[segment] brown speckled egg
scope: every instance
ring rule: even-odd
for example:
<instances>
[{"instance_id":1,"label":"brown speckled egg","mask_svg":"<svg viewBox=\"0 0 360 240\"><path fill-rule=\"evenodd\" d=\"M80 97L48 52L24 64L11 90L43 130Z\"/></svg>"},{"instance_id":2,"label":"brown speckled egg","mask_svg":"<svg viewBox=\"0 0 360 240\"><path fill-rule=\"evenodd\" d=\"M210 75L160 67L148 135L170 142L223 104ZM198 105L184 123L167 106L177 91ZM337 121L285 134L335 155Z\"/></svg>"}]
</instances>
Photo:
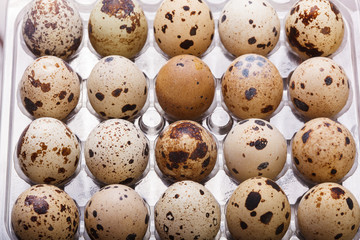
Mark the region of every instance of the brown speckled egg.
<instances>
[{"instance_id":1,"label":"brown speckled egg","mask_svg":"<svg viewBox=\"0 0 360 240\"><path fill-rule=\"evenodd\" d=\"M295 165L301 176L307 180L318 183L323 182L335 182L339 181L347 174L354 164L356 152L356 148L355 141L350 132L345 126L330 119L326 118L316 118L306 123L302 129L297 132L293 139L292 146L292 157Z\"/></svg>"},{"instance_id":2,"label":"brown speckled egg","mask_svg":"<svg viewBox=\"0 0 360 240\"><path fill-rule=\"evenodd\" d=\"M239 185L230 198L226 207L226 220L228 229L234 239L245 239L260 240L267 239L280 240L286 233L290 223L291 209L286 195L280 187L276 183L269 179L261 177L255 177L247 180Z\"/></svg>"},{"instance_id":3,"label":"brown speckled egg","mask_svg":"<svg viewBox=\"0 0 360 240\"><path fill-rule=\"evenodd\" d=\"M344 187L335 183L324 183L316 186L311 189L302 197L297 210L297 222L300 233L305 239L313 239L320 240L337 239L350 240L354 239L360 224L360 210L359 205L354 195Z\"/></svg>"},{"instance_id":4,"label":"brown speckled egg","mask_svg":"<svg viewBox=\"0 0 360 240\"><path fill-rule=\"evenodd\" d=\"M117 119L113 119L102 122L92 130L87 139L85 145L85 158L87 166L96 179L103 183L108 184L120 183L123 184L133 184L140 178L147 166L149 157L149 147L148 142L144 134L139 130L132 123L125 120Z\"/></svg>"},{"instance_id":5,"label":"brown speckled egg","mask_svg":"<svg viewBox=\"0 0 360 240\"><path fill-rule=\"evenodd\" d=\"M93 69L87 81L87 91L89 100L93 108L99 115L102 119L119 118L130 120L135 118L144 106L147 99L147 95L148 91L146 78L139 68L131 61L122 56L110 56L100 60Z\"/></svg>"},{"instance_id":6,"label":"brown speckled egg","mask_svg":"<svg viewBox=\"0 0 360 240\"><path fill-rule=\"evenodd\" d=\"M220 228L221 216L220 207L213 195L202 185L198 183L190 181L183 181L171 185L164 193L155 206L155 226L160 238L165 240L178 239L215 239L216 236Z\"/></svg>"},{"instance_id":7,"label":"brown speckled egg","mask_svg":"<svg viewBox=\"0 0 360 240\"><path fill-rule=\"evenodd\" d=\"M57 239L61 240L70 239L74 239L77 235L79 223L79 211L73 199L64 191L52 185L35 185L22 193L17 199L13 207L11 214L11 224L15 234L20 239Z\"/></svg>"},{"instance_id":8,"label":"brown speckled egg","mask_svg":"<svg viewBox=\"0 0 360 240\"><path fill-rule=\"evenodd\" d=\"M70 0L36 0L31 3L23 18L22 33L25 43L32 53L37 57L47 55L51 55L66 59L73 55L77 50L81 44L83 33L83 25L79 13Z\"/></svg>"},{"instance_id":9,"label":"brown speckled egg","mask_svg":"<svg viewBox=\"0 0 360 240\"><path fill-rule=\"evenodd\" d=\"M213 169L216 163L217 155L217 146L214 137L204 128L196 122L183 120L170 124L160 135L156 143L155 155L157 164L161 172L168 178L174 181L186 180L201 181L207 177Z\"/></svg>"},{"instance_id":10,"label":"brown speckled egg","mask_svg":"<svg viewBox=\"0 0 360 240\"><path fill-rule=\"evenodd\" d=\"M146 18L140 4L135 0L98 0L91 12L88 27L89 38L92 45L96 52L102 56L115 55L120 55L129 58L135 57L141 50L144 46L147 38L148 27Z\"/></svg>"},{"instance_id":11,"label":"brown speckled egg","mask_svg":"<svg viewBox=\"0 0 360 240\"><path fill-rule=\"evenodd\" d=\"M212 104L215 93L215 81L210 69L202 60L194 56L188 55L180 55L169 60L161 69L157 76L156 80L155 89L158 102L161 107L170 118L177 119L187 119L196 120L202 117Z\"/></svg>"},{"instance_id":12,"label":"brown speckled egg","mask_svg":"<svg viewBox=\"0 0 360 240\"><path fill-rule=\"evenodd\" d=\"M341 111L346 104L349 96L349 84L348 79L343 69L332 59L323 57L315 57L307 60L298 66L292 75L289 84L289 92L291 100L294 106L299 113L306 118L327 117L333 117Z\"/></svg>"},{"instance_id":13,"label":"brown speckled egg","mask_svg":"<svg viewBox=\"0 0 360 240\"><path fill-rule=\"evenodd\" d=\"M293 51L297 53L300 57L305 59L310 57L321 56L328 56L335 52L338 49L342 42L344 34L344 22L341 14L337 7L330 1L326 0L300 0L292 7L290 12L286 19L285 26L286 34L289 44Z\"/></svg>"},{"instance_id":14,"label":"brown speckled egg","mask_svg":"<svg viewBox=\"0 0 360 240\"><path fill-rule=\"evenodd\" d=\"M147 231L150 217L147 206L143 199L136 191L129 187L118 184L106 186L94 194L87 204L85 210L85 227L91 239L98 239L107 240L114 239L139 240L143 239Z\"/></svg>"},{"instance_id":15,"label":"brown speckled egg","mask_svg":"<svg viewBox=\"0 0 360 240\"><path fill-rule=\"evenodd\" d=\"M29 114L36 118L45 117L52 117L61 120L65 119L74 109L79 101L80 93L80 81L78 76L68 64L59 58L51 56L44 56L36 60L28 66L23 75L19 85L21 102Z\"/></svg>"},{"instance_id":16,"label":"brown speckled egg","mask_svg":"<svg viewBox=\"0 0 360 240\"><path fill-rule=\"evenodd\" d=\"M231 176L240 182L252 177L261 176L273 179L281 172L286 161L287 151L287 144L285 139L278 129L268 122L260 119L248 119L240 122L233 128L227 136L224 142L224 151L225 163Z\"/></svg>"},{"instance_id":17,"label":"brown speckled egg","mask_svg":"<svg viewBox=\"0 0 360 240\"><path fill-rule=\"evenodd\" d=\"M62 122L56 119L50 118L41 118L33 121L23 132L19 139L17 147L17 156L21 169L28 178L34 183L42 183L58 185L64 183L72 177L78 167L80 155L80 145L76 137L68 127Z\"/></svg>"},{"instance_id":18,"label":"brown speckled egg","mask_svg":"<svg viewBox=\"0 0 360 240\"><path fill-rule=\"evenodd\" d=\"M250 118L268 118L278 107L281 101L283 93L283 81L275 65L266 58L260 55L254 54L245 54L234 60L228 68L222 79L222 93L224 102L229 111L237 118L243 119Z\"/></svg>"},{"instance_id":19,"label":"brown speckled egg","mask_svg":"<svg viewBox=\"0 0 360 240\"><path fill-rule=\"evenodd\" d=\"M199 56L203 54L209 47L213 39L215 26L212 14L205 1L199 0L186 0L182 1L164 0L158 10L154 20L154 34L156 43L164 53L171 57L182 54L189 54Z\"/></svg>"},{"instance_id":20,"label":"brown speckled egg","mask_svg":"<svg viewBox=\"0 0 360 240\"><path fill-rule=\"evenodd\" d=\"M221 41L225 48L232 54L237 57L244 54L253 53L264 55L267 55L276 45L279 39L280 25L280 21L275 10L268 1L264 0L241 1L237 0L232 0L227 3L222 11L219 21L219 33Z\"/></svg>"}]
</instances>

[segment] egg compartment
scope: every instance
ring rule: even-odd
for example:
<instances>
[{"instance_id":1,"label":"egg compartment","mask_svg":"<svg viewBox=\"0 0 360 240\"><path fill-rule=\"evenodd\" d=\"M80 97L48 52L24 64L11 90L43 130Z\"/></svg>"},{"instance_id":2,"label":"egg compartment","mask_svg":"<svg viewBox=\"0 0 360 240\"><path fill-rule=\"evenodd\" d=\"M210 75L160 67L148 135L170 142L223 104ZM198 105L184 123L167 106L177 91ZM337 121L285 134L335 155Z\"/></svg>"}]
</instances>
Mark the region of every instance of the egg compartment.
<instances>
[{"instance_id":1,"label":"egg compartment","mask_svg":"<svg viewBox=\"0 0 360 240\"><path fill-rule=\"evenodd\" d=\"M17 175L12 162L14 150L18 139L23 129L30 123L31 119L24 115L17 106L17 85L25 69L33 60L33 56L27 54L22 45L20 28L25 6L31 1L28 0L12 0L9 4L7 10L7 25L4 67L4 78L2 82L1 135L0 153L3 166L0 170L0 193L2 204L0 208L2 219L0 239L15 239L10 226L10 215L13 204L20 193L30 186ZM354 41L359 38L360 34L354 23L360 21L359 4L356 0L347 1L333 0L343 14L346 30L343 48L336 54L332 56L337 63L343 66L350 80L353 90L352 103L348 110L336 119L347 127L354 136L357 146L359 145L359 121L360 117L358 101L359 95L358 72L360 52ZM154 145L158 133L170 123L154 108L154 90L150 83L148 107L144 114L135 120L135 125L144 131L150 142L150 171L134 189L148 202L151 210L150 221L150 239L156 239L154 224L154 212L153 207L167 187L155 171ZM237 120L232 118L222 106L220 93L217 89L216 98L216 109L206 118L201 121L202 125L209 130L217 139L219 143L218 152L218 161L219 169L215 176L208 180L205 185L212 193L223 209L227 200L237 186L225 172L223 168L224 164L222 157L222 142L226 134ZM280 39L275 49L268 57L278 68L283 78L287 77L301 61L288 49L284 32L284 18L296 0L271 0L270 2L278 12L281 22ZM156 50L151 27L155 13L160 4L158 0L142 1L144 11L149 23L148 48L135 59L135 63L150 79L154 79L162 65L168 60ZM92 181L84 169L84 159L82 158L82 167L79 173L64 189L79 205L81 210L80 239L88 239L85 235L83 216L85 204L100 187ZM283 97L283 109L270 118L270 122L275 125L289 142L295 132L302 127L304 121L295 116L292 111L287 97ZM75 134L84 142L89 132L101 121L86 108L87 97L84 93L82 100L82 107L79 112L66 122ZM208 54L204 55L202 60L209 66L214 76L219 80L233 59L221 47L216 25L215 36L213 41L214 47ZM69 62L73 69L84 79L88 77L93 67L100 59L91 50L91 46L86 33L87 24L84 23L85 30L83 45L78 54ZM290 168L276 181L286 193L294 211L296 200L309 188L297 179L292 169ZM357 187L360 176L360 169L357 170L342 183L360 200L360 191ZM94 1L76 0L82 19L86 23ZM216 22L222 9L226 1L207 0ZM299 239L294 233L296 229L293 216L288 234L284 239ZM226 232L224 210L222 213L220 239L227 239ZM291 159L288 152L287 162ZM285 88L283 96L287 95Z\"/></svg>"}]
</instances>

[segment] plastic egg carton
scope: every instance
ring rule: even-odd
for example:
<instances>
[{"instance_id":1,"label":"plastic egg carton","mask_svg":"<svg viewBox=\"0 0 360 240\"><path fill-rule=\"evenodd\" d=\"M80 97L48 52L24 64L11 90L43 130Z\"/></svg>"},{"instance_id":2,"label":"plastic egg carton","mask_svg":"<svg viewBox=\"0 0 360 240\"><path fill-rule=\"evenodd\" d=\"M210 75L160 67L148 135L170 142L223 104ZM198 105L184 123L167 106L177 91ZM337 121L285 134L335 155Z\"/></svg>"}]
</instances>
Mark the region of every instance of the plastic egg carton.
<instances>
[{"instance_id":1,"label":"plastic egg carton","mask_svg":"<svg viewBox=\"0 0 360 240\"><path fill-rule=\"evenodd\" d=\"M34 60L34 56L30 53L21 37L21 27L23 14L30 0L11 0L7 3L3 1L0 5L6 13L6 22L0 22L6 29L4 36L3 74L0 84L0 117L0 216L0 239L16 239L11 228L10 216L12 207L17 197L30 186L27 182L18 175L14 166L14 154L17 142L23 130L32 120L22 112L18 97L18 84L25 69ZM134 188L149 204L151 212L151 219L147 239L156 239L156 234L154 220L154 206L169 184L160 177L156 170L154 147L157 136L169 123L165 118L156 111L155 102L154 80L158 72L168 59L161 52L154 41L153 28L153 21L156 11L160 7L161 0L140 0L141 4L148 20L149 28L147 43L138 57L134 60L137 66L148 76L150 85L148 101L143 115L133 121L146 135L150 142L150 148L149 171ZM276 181L286 193L292 207L291 223L284 239L299 239L296 227L295 219L296 205L304 193L311 187L305 183L294 173L291 159L290 142L294 134L303 126L304 122L296 116L292 109L287 92L287 83L289 75L302 61L292 53L286 41L284 28L285 18L296 0L268 0L277 11L281 23L280 40L268 58L275 64L284 80L284 92L282 101L276 113L270 118L270 122L277 127L287 140L288 146L287 163ZM223 0L207 0L214 17L216 27L214 41L202 59L210 68L216 79L217 84L214 110L204 119L200 123L216 137L218 144L218 157L217 164L211 178L205 181L204 185L211 191L221 206L222 212L221 229L216 239L228 239L225 223L225 204L238 185L227 175L224 165L223 152L223 141L226 134L237 121L226 111L221 100L221 77L234 58L228 54L221 45L218 33L217 24L222 9L227 1ZM355 0L333 0L334 4L338 7L342 14L345 22L345 35L343 43L337 52L330 57L343 67L351 83L350 105L344 113L336 119L350 130L354 137L358 151L360 151L359 142L360 111L359 100L359 71L360 49L356 44L360 36L358 25L360 21L359 8L359 2ZM93 67L100 59L92 48L87 35L87 29L89 14L96 0L76 0L84 25L84 39L76 56L69 62L73 69L86 81ZM82 155L80 172L63 189L76 201L80 208L81 216L79 239L89 239L85 232L84 219L84 207L86 203L100 188L86 172L84 153ZM79 111L70 119L65 122L79 138L83 144L90 132L101 120L93 114L86 95L86 84L83 83L82 97L79 106ZM351 191L360 203L360 189L358 185L360 178L360 168L352 170L342 184ZM355 239L360 239L359 231ZM355 167L358 161L357 157Z\"/></svg>"}]
</instances>

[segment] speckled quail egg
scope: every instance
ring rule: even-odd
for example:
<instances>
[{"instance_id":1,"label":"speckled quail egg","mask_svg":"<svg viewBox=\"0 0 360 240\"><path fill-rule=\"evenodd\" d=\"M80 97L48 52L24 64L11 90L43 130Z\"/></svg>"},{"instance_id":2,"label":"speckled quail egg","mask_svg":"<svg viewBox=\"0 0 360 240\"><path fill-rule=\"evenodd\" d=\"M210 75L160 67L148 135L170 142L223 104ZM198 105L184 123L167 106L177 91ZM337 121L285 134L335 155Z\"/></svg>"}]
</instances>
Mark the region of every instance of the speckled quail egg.
<instances>
[{"instance_id":1,"label":"speckled quail egg","mask_svg":"<svg viewBox=\"0 0 360 240\"><path fill-rule=\"evenodd\" d=\"M25 71L19 84L21 102L29 114L36 118L45 117L52 117L61 120L65 119L76 107L80 96L80 81L78 76L68 64L59 58L51 56L45 56L40 58L39 58L29 65Z\"/></svg>"},{"instance_id":2,"label":"speckled quail egg","mask_svg":"<svg viewBox=\"0 0 360 240\"><path fill-rule=\"evenodd\" d=\"M17 199L12 209L11 216L11 224L15 234L20 239L57 239L61 240L70 239L75 239L78 231L79 221L79 211L73 199L64 191L52 185L35 185L24 191Z\"/></svg>"},{"instance_id":3,"label":"speckled quail egg","mask_svg":"<svg viewBox=\"0 0 360 240\"><path fill-rule=\"evenodd\" d=\"M190 181L183 181L171 185L164 193L155 206L155 227L161 239L174 239L178 240L183 239L215 239L220 227L221 218L220 207L213 195L202 185L198 183Z\"/></svg>"},{"instance_id":4,"label":"speckled quail egg","mask_svg":"<svg viewBox=\"0 0 360 240\"><path fill-rule=\"evenodd\" d=\"M273 179L280 173L283 168L286 161L287 151L287 144L285 139L278 129L268 122L260 119L248 119L240 122L233 128L227 136L224 142L224 155L226 165L231 176L238 181L241 182L249 178L257 176L261 176Z\"/></svg>"},{"instance_id":5,"label":"speckled quail egg","mask_svg":"<svg viewBox=\"0 0 360 240\"><path fill-rule=\"evenodd\" d=\"M37 57L47 55L51 55L66 59L73 55L77 50L81 44L83 33L83 25L79 13L75 7L71 0L36 0L31 3L23 18L22 33L25 42L30 51Z\"/></svg>"},{"instance_id":6,"label":"speckled quail egg","mask_svg":"<svg viewBox=\"0 0 360 240\"><path fill-rule=\"evenodd\" d=\"M354 195L344 187L335 183L324 183L316 186L311 189L302 197L297 210L297 222L300 233L305 239L315 239L319 240L338 239L349 240L354 239L360 224L360 210L359 205Z\"/></svg>"},{"instance_id":7,"label":"speckled quail egg","mask_svg":"<svg viewBox=\"0 0 360 240\"><path fill-rule=\"evenodd\" d=\"M280 25L280 21L275 10L267 0L254 0L250 1L240 0L232 0L227 3L222 11L219 21L219 33L221 41L224 46L229 52L237 57L244 54L253 53L264 55L267 55L276 45L279 39Z\"/></svg>"},{"instance_id":8,"label":"speckled quail egg","mask_svg":"<svg viewBox=\"0 0 360 240\"><path fill-rule=\"evenodd\" d=\"M109 184L117 183L126 184L133 184L139 179L147 167L149 156L149 147L148 142L144 134L133 125L132 123L125 120L117 119L113 119L102 122L92 130L87 139L85 145L85 155L86 165L95 178L102 183Z\"/></svg>"},{"instance_id":9,"label":"speckled quail egg","mask_svg":"<svg viewBox=\"0 0 360 240\"><path fill-rule=\"evenodd\" d=\"M100 239L104 240L115 239L126 239L128 240L143 239L148 229L149 217L149 212L146 204L140 195L136 191L129 187L118 184L106 186L94 194L87 204L85 210L85 227L91 239Z\"/></svg>"},{"instance_id":10,"label":"speckled quail egg","mask_svg":"<svg viewBox=\"0 0 360 240\"><path fill-rule=\"evenodd\" d=\"M269 179L261 177L256 177L247 180L239 185L230 198L226 207L226 220L228 229L234 239L247 239L258 240L267 239L280 240L286 233L290 223L291 209L286 195L280 187L273 181Z\"/></svg>"},{"instance_id":11,"label":"speckled quail egg","mask_svg":"<svg viewBox=\"0 0 360 240\"><path fill-rule=\"evenodd\" d=\"M214 36L214 31L215 27L213 17L211 12L205 1L199 0L186 0L182 1L164 0L158 10L154 20L154 34L156 43L164 53L171 57L182 54L189 54L199 56L203 54L210 46Z\"/></svg>"},{"instance_id":12,"label":"speckled quail egg","mask_svg":"<svg viewBox=\"0 0 360 240\"><path fill-rule=\"evenodd\" d=\"M315 57L310 59L309 59L299 65L291 76L289 84L289 92L291 100L296 110L305 118L328 117L333 117L339 113L343 109L347 102L349 95L349 81L344 71L334 60L323 57Z\"/></svg>"},{"instance_id":13,"label":"speckled quail egg","mask_svg":"<svg viewBox=\"0 0 360 240\"><path fill-rule=\"evenodd\" d=\"M133 58L139 53L146 43L148 28L147 20L139 3L135 0L98 0L91 12L88 27L89 38L92 45L96 52L101 56L116 55L120 55L129 58Z\"/></svg>"},{"instance_id":14,"label":"speckled quail egg","mask_svg":"<svg viewBox=\"0 0 360 240\"><path fill-rule=\"evenodd\" d=\"M229 111L237 118L243 119L250 118L268 118L278 107L281 101L283 93L283 81L275 65L266 58L260 55L254 54L246 54L237 58L232 62L223 76L222 81L222 93L224 102Z\"/></svg>"},{"instance_id":15,"label":"speckled quail egg","mask_svg":"<svg viewBox=\"0 0 360 240\"><path fill-rule=\"evenodd\" d=\"M337 7L330 1L326 0L299 0L292 8L289 14L286 18L285 26L286 34L289 44L293 51L297 53L300 57L305 59L310 57L321 56L329 56L337 50L343 41L344 31L344 22L341 14Z\"/></svg>"},{"instance_id":16,"label":"speckled quail egg","mask_svg":"<svg viewBox=\"0 0 360 240\"><path fill-rule=\"evenodd\" d=\"M157 99L161 107L170 118L177 119L187 119L196 120L202 117L210 107L213 101L215 93L215 81L210 69L202 60L194 56L188 55L180 55L169 60L160 70L157 76L155 87Z\"/></svg>"},{"instance_id":17,"label":"speckled quail egg","mask_svg":"<svg viewBox=\"0 0 360 240\"><path fill-rule=\"evenodd\" d=\"M49 118L41 118L33 121L23 132L19 139L17 147L17 155L20 167L24 174L34 183L42 183L58 185L68 181L75 173L79 163L80 153L80 145L76 137L66 125L57 119Z\"/></svg>"},{"instance_id":18,"label":"speckled quail egg","mask_svg":"<svg viewBox=\"0 0 360 240\"><path fill-rule=\"evenodd\" d=\"M326 118L317 118L305 123L303 128L296 133L292 142L292 157L295 164L296 168L304 179L309 181L318 183L323 182L335 182L339 181L347 174L354 164L356 153L356 148L355 141L350 132L345 126L330 119Z\"/></svg>"},{"instance_id":19,"label":"speckled quail egg","mask_svg":"<svg viewBox=\"0 0 360 240\"><path fill-rule=\"evenodd\" d=\"M101 118L107 119L114 118L120 118L128 120L131 120L135 118L144 106L147 99L147 93L148 93L146 77L134 63L124 57L118 56L110 56L100 60L93 69L87 81L87 87L88 97L91 105Z\"/></svg>"},{"instance_id":20,"label":"speckled quail egg","mask_svg":"<svg viewBox=\"0 0 360 240\"><path fill-rule=\"evenodd\" d=\"M173 181L187 180L200 181L204 180L211 172L213 170L216 163L217 155L217 146L214 137L204 128L196 122L184 120L185 121L179 121L171 124L162 132L157 140L155 151L156 161L159 168L163 175Z\"/></svg>"}]
</instances>

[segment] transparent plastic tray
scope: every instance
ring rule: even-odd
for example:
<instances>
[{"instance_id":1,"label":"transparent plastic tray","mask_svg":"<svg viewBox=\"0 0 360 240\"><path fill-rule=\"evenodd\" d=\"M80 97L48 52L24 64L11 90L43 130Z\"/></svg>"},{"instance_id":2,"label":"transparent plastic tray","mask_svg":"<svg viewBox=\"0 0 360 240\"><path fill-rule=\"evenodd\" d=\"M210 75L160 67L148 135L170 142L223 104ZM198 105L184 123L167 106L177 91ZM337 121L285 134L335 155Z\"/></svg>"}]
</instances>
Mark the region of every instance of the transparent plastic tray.
<instances>
[{"instance_id":1,"label":"transparent plastic tray","mask_svg":"<svg viewBox=\"0 0 360 240\"><path fill-rule=\"evenodd\" d=\"M18 84L25 69L34 59L27 49L21 37L21 27L24 10L30 0L11 0L7 3L3 0L0 5L6 13L6 22L0 22L0 30L6 28L4 35L4 54L2 58L3 62L3 70L0 95L1 116L0 145L0 239L16 239L11 229L10 218L12 207L16 199L29 185L16 173L13 160L16 144L23 130L32 121L19 108L17 94ZM149 24L149 34L146 45L142 52L135 60L136 65L148 76L150 82L149 97L144 114L135 120L135 125L144 131L150 142L150 168L146 176L135 186L135 190L146 200L150 207L151 213L150 229L147 236L151 239L156 239L154 220L154 206L161 195L168 186L156 172L154 148L154 144L159 132L169 123L155 110L154 80L162 65L166 63L167 59L158 49L154 40L153 31L153 20L162 0L140 0ZM221 45L217 29L217 23L222 9L227 1L223 0L206 0L214 16L216 28L214 40L207 54L202 58L209 66L216 79L217 83L215 102L216 106L213 111L208 117L201 121L202 125L211 131L218 141L218 156L217 169L214 176L207 180L204 184L213 194L222 207L221 229L217 239L227 239L224 213L225 205L237 185L225 172L222 151L223 147L222 143L225 135L236 122L222 107L220 89L220 79L233 59L224 49ZM344 68L352 86L351 105L341 116L336 119L350 130L354 137L358 151L360 150L359 143L360 111L359 98L359 69L360 51L357 43L360 38L359 25L360 21L359 10L359 2L355 0L332 0L341 12L345 21L345 37L340 49L330 57ZM270 122L277 127L287 140L288 144L287 162L283 172L276 181L287 195L292 207L291 223L284 239L298 239L294 212L296 204L309 187L295 175L291 165L289 146L292 137L304 124L291 110L291 104L287 96L287 84L285 87L280 111L271 118ZM284 19L296 0L268 0L278 12L281 23L281 30L280 39L276 47L268 57L278 68L286 85L289 74L302 62L290 50L286 43L284 27ZM99 61L99 57L93 52L87 34L87 24L90 12L96 0L75 0L84 23L84 38L79 52L75 58L70 61L72 68L86 81L94 65ZM80 173L65 186L65 190L78 204L81 210L80 239L90 239L86 236L83 218L84 206L94 193L100 188L85 171L85 161L82 153ZM66 123L79 138L83 144L90 132L100 121L88 108L85 84L83 84L82 98L79 112ZM360 178L360 168L357 168L341 183L353 193L359 202L360 198L360 189L358 185ZM355 239L360 238L359 232Z\"/></svg>"}]
</instances>

